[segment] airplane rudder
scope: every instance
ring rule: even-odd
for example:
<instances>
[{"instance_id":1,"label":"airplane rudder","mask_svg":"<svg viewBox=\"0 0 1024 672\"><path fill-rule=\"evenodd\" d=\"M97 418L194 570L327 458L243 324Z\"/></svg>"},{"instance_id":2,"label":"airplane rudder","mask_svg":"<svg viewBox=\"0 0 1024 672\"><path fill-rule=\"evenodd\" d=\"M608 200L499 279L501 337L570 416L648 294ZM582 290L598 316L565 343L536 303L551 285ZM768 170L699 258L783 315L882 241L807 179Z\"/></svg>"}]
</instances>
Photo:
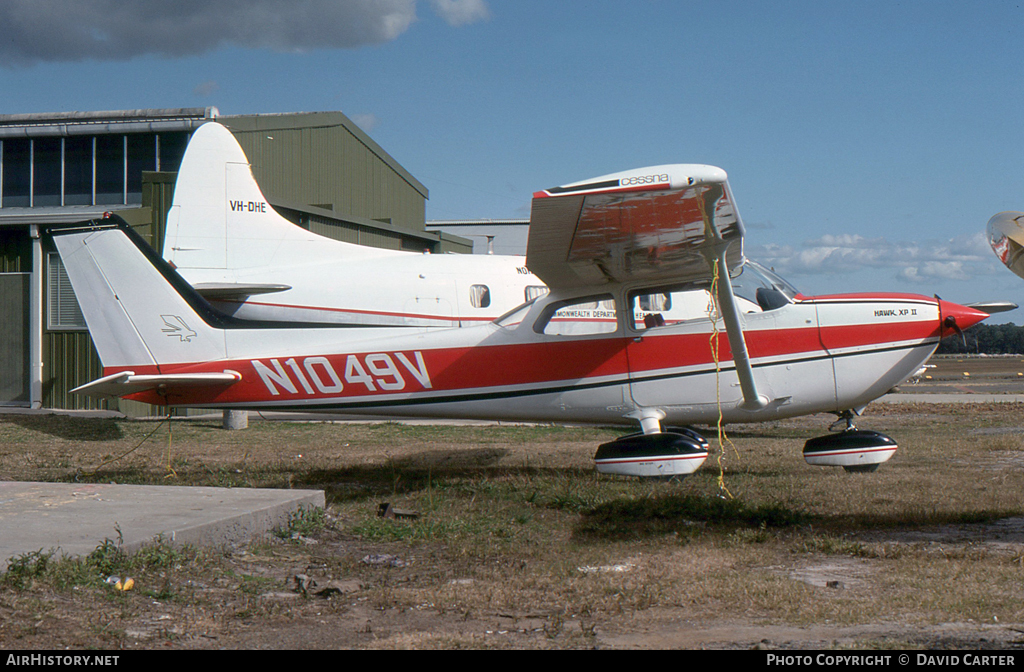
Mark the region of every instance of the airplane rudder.
<instances>
[{"instance_id":1,"label":"airplane rudder","mask_svg":"<svg viewBox=\"0 0 1024 672\"><path fill-rule=\"evenodd\" d=\"M181 363L224 358L225 353L223 330L207 323L213 311L168 267L159 269L154 262L164 263L153 250L144 251L128 232L116 229L106 229L83 234L55 237L55 242L65 261L69 276L104 366L131 365L150 362L158 364ZM112 359L117 362L107 362L104 352Z\"/></svg>"}]
</instances>

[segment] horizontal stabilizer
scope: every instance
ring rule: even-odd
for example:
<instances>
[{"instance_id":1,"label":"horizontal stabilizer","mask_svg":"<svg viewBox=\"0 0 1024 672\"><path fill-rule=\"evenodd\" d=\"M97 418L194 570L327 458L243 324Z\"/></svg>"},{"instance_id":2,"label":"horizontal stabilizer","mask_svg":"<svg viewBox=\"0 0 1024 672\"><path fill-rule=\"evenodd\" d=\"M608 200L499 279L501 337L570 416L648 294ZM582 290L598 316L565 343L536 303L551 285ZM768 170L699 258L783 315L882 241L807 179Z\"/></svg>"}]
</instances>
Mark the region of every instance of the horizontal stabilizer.
<instances>
[{"instance_id":1,"label":"horizontal stabilizer","mask_svg":"<svg viewBox=\"0 0 1024 672\"><path fill-rule=\"evenodd\" d=\"M207 301L243 301L250 296L281 292L289 290L291 286L283 284L250 284L228 283L210 283L197 283L192 287Z\"/></svg>"},{"instance_id":2,"label":"horizontal stabilizer","mask_svg":"<svg viewBox=\"0 0 1024 672\"><path fill-rule=\"evenodd\" d=\"M71 390L72 393L98 397L120 397L141 392L168 388L226 386L233 384L242 378L238 372L226 370L222 373L166 374L144 375L137 375L130 371L125 371L106 376Z\"/></svg>"}]
</instances>

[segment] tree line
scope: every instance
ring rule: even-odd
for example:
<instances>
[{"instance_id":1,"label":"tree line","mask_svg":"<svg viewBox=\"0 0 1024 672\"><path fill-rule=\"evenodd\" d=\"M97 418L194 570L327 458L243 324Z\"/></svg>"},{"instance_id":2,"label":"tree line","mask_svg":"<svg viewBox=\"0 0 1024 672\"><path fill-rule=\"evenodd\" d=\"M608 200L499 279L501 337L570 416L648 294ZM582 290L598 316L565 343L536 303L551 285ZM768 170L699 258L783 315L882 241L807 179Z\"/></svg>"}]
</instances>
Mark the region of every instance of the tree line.
<instances>
[{"instance_id":1,"label":"tree line","mask_svg":"<svg viewBox=\"0 0 1024 672\"><path fill-rule=\"evenodd\" d=\"M997 325L977 324L964 332L964 340L955 335L944 339L937 349L936 354L1024 354L1024 327L1009 323Z\"/></svg>"}]
</instances>

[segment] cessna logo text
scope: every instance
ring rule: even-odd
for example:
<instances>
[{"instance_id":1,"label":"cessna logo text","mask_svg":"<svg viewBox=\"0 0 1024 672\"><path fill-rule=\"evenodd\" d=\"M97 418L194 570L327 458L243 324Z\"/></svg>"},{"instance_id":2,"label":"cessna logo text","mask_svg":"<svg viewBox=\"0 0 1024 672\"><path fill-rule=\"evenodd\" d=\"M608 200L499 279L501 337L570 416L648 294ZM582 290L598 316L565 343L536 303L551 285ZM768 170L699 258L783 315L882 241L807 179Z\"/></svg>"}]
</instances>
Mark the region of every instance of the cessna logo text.
<instances>
[{"instance_id":1,"label":"cessna logo text","mask_svg":"<svg viewBox=\"0 0 1024 672\"><path fill-rule=\"evenodd\" d=\"M402 352L339 356L334 358L339 365L337 369L328 357L320 356L300 358L290 358L282 362L278 359L250 361L271 395L290 394L300 394L300 389L307 394L340 394L350 385L349 392L356 394L381 391L390 392L405 390L409 375L425 389L430 389L432 385L421 351L406 354Z\"/></svg>"},{"instance_id":2,"label":"cessna logo text","mask_svg":"<svg viewBox=\"0 0 1024 672\"><path fill-rule=\"evenodd\" d=\"M620 179L620 186L637 186L651 184L668 183L670 180L669 174L657 174L651 175L624 178Z\"/></svg>"}]
</instances>

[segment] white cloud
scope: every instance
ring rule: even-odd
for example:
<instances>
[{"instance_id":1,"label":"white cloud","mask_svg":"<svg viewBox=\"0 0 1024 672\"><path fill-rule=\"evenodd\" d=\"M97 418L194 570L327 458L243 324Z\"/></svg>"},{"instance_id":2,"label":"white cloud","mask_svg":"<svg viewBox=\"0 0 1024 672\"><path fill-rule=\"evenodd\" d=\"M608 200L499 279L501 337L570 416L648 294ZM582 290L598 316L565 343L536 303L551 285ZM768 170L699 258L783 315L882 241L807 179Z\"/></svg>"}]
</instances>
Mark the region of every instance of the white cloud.
<instances>
[{"instance_id":1,"label":"white cloud","mask_svg":"<svg viewBox=\"0 0 1024 672\"><path fill-rule=\"evenodd\" d=\"M379 119L372 113L368 113L362 114L351 115L351 119L359 128L368 133L372 131L379 123Z\"/></svg>"},{"instance_id":2,"label":"white cloud","mask_svg":"<svg viewBox=\"0 0 1024 672\"><path fill-rule=\"evenodd\" d=\"M451 26L461 26L490 18L490 12L484 0L431 0L434 11Z\"/></svg>"},{"instance_id":3,"label":"white cloud","mask_svg":"<svg viewBox=\"0 0 1024 672\"><path fill-rule=\"evenodd\" d=\"M249 48L296 52L321 48L353 48L395 40L416 21L417 0L204 0L73 0L3 0L0 4L0 64L8 66L45 62L62 62L86 60L123 60L145 55L176 57L202 54L227 45ZM431 0L434 11L453 27L486 19L490 14L484 0Z\"/></svg>"},{"instance_id":4,"label":"white cloud","mask_svg":"<svg viewBox=\"0 0 1024 672\"><path fill-rule=\"evenodd\" d=\"M797 246L771 244L747 247L748 256L775 269L784 275L832 275L849 273L865 269L889 270L900 279L917 282L929 282L937 279L968 280L974 277L999 273L1001 269L982 232L967 236L962 236L946 241L925 241L918 243L895 243L883 238L869 239L853 234L826 235Z\"/></svg>"},{"instance_id":5,"label":"white cloud","mask_svg":"<svg viewBox=\"0 0 1024 672\"><path fill-rule=\"evenodd\" d=\"M219 90L219 85L216 81L208 80L198 85L193 89L193 93L197 96L202 97L208 97Z\"/></svg>"}]
</instances>

